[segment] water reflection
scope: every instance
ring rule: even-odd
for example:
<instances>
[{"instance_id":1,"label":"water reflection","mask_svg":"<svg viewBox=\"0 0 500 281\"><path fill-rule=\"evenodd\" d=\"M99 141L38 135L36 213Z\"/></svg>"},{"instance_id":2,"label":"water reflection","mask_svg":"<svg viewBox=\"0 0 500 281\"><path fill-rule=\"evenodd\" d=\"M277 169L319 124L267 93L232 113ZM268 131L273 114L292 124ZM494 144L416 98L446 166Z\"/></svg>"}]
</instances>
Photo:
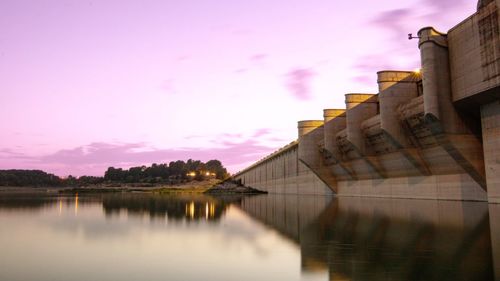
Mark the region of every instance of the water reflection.
<instances>
[{"instance_id":1,"label":"water reflection","mask_svg":"<svg viewBox=\"0 0 500 281\"><path fill-rule=\"evenodd\" d=\"M200 195L186 196L164 196L141 194L125 194L121 195L109 196L104 197L102 202L104 210L108 217L126 210L129 215L140 215L147 214L152 218L157 219L162 218L166 218L170 220L197 220L218 221L223 215L228 208L229 204L223 201L217 201L212 198Z\"/></svg>"},{"instance_id":2,"label":"water reflection","mask_svg":"<svg viewBox=\"0 0 500 281\"><path fill-rule=\"evenodd\" d=\"M492 251L493 257L493 261L494 263L496 280L500 280L500 204L495 204L497 205L490 204L489 207L490 226L491 232L491 238L493 247Z\"/></svg>"},{"instance_id":3,"label":"water reflection","mask_svg":"<svg viewBox=\"0 0 500 281\"><path fill-rule=\"evenodd\" d=\"M23 193L1 194L0 199L0 210L9 211L17 211L21 210L30 211L36 211L39 209L53 208L56 204L62 213L63 207L67 207L70 205L76 215L78 212L79 205L83 205L87 206L93 204L102 202L103 195L90 196L82 197L77 194L69 196L69 195L62 196L54 192L49 193Z\"/></svg>"},{"instance_id":4,"label":"water reflection","mask_svg":"<svg viewBox=\"0 0 500 281\"><path fill-rule=\"evenodd\" d=\"M62 215L65 210L69 208L73 210L74 215L77 216L79 209L82 205L86 206L90 205L101 204L105 214L109 218L119 214L124 211L129 215L142 216L145 214L153 219L166 218L170 220L198 220L217 221L221 218L231 203L238 204L242 198L238 196L226 197L221 200L206 196L200 195L171 195L161 196L149 194L135 194L122 193L118 194L101 194L91 195L87 194L83 195L78 194L61 196L56 194L11 194L0 197L0 210L16 210L37 211L37 209L48 209L53 208L56 204L59 215Z\"/></svg>"},{"instance_id":5,"label":"water reflection","mask_svg":"<svg viewBox=\"0 0 500 281\"><path fill-rule=\"evenodd\" d=\"M316 204L313 198L304 197L270 196L247 198L243 201L241 207L255 218L279 231L285 236L291 238L301 247L302 269L306 272L324 269L329 272L330 280L494 280L494 269L492 257L492 244L498 252L498 228L490 230L490 221L487 204L470 202L365 199L359 198L344 198L332 200L326 207ZM494 216L499 216L496 209Z\"/></svg>"},{"instance_id":6,"label":"water reflection","mask_svg":"<svg viewBox=\"0 0 500 281\"><path fill-rule=\"evenodd\" d=\"M58 199L57 197L43 196L43 198L32 194L1 194L0 199L0 209L7 210L17 210L21 209L28 210L34 210L53 205Z\"/></svg>"},{"instance_id":7,"label":"water reflection","mask_svg":"<svg viewBox=\"0 0 500 281\"><path fill-rule=\"evenodd\" d=\"M303 277L298 270L275 270L281 267L300 269L300 247L285 240L277 233L252 220L236 207L242 199L235 197L222 199L200 196L159 196L140 194L116 194L94 195L82 194L78 196L36 195L27 200L25 196L13 196L7 200L2 193L5 204L0 204L0 225L9 227L0 227L0 280L18 281L23 280L50 281L61 280L154 280L186 281L195 280L295 280L300 281L325 280L326 274Z\"/></svg>"},{"instance_id":8,"label":"water reflection","mask_svg":"<svg viewBox=\"0 0 500 281\"><path fill-rule=\"evenodd\" d=\"M110 280L134 280L140 277L152 280L304 280L500 280L500 205L489 205L484 203L416 200L395 200L309 196L279 195L213 197L198 195L161 196L148 194L85 194L69 196L54 194L9 194L0 196L0 224L10 226L0 229L0 261L8 270L0 272L0 280L64 280L53 276L72 273L76 276L73 280L105 280L102 274L106 273ZM28 275L37 268L50 268L47 274L40 276ZM116 267L106 269L101 266L108 260L117 260ZM93 272L81 271L80 268L96 268ZM78 258L72 261L70 257L76 253Z\"/></svg>"},{"instance_id":9,"label":"water reflection","mask_svg":"<svg viewBox=\"0 0 500 281\"><path fill-rule=\"evenodd\" d=\"M217 200L211 197L200 195L181 195L163 196L143 194L121 194L123 195L108 196L104 197L102 203L105 212L108 217L126 210L129 215L142 215L146 213L153 219L166 218L169 220L182 220L195 221L199 220L214 221L219 221L226 211L231 201L225 201Z\"/></svg>"}]
</instances>

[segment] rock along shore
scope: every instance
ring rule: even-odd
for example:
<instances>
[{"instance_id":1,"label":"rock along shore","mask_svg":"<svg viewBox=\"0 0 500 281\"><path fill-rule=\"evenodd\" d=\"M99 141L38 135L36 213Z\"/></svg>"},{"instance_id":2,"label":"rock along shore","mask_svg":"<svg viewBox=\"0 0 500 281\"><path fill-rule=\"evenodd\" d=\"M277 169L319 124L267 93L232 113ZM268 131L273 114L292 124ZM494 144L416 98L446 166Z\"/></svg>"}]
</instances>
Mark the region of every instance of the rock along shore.
<instances>
[{"instance_id":1,"label":"rock along shore","mask_svg":"<svg viewBox=\"0 0 500 281\"><path fill-rule=\"evenodd\" d=\"M251 187L245 186L237 182L233 181L226 181L213 187L209 189L204 192L206 194L266 194L269 192L259 190Z\"/></svg>"}]
</instances>

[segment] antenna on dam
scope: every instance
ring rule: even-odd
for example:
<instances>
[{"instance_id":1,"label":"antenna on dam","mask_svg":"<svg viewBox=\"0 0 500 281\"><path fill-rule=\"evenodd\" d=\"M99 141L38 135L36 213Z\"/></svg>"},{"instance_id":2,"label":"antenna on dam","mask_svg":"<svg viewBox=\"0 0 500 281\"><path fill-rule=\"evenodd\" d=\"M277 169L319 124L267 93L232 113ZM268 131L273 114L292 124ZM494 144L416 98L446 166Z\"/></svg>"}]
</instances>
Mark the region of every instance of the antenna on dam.
<instances>
[{"instance_id":1,"label":"antenna on dam","mask_svg":"<svg viewBox=\"0 0 500 281\"><path fill-rule=\"evenodd\" d=\"M412 35L414 34L410 33L408 35L408 40L416 39L420 39L422 37L418 36L414 36Z\"/></svg>"}]
</instances>

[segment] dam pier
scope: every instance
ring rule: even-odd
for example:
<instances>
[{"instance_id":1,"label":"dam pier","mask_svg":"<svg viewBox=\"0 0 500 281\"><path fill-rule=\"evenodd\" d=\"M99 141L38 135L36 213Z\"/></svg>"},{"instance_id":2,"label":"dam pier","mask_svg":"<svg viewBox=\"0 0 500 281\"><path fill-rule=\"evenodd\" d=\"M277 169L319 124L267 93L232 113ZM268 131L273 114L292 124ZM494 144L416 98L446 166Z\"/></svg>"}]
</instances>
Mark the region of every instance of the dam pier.
<instances>
[{"instance_id":1,"label":"dam pier","mask_svg":"<svg viewBox=\"0 0 500 281\"><path fill-rule=\"evenodd\" d=\"M385 70L377 73L378 93L350 93L345 95L345 109L324 109L322 120L298 121L298 139L245 169L232 176L246 185L273 193L335 195L340 196L486 201L492 203L500 203L500 19L498 13L500 0L480 0L477 12L454 27L446 33L442 33L431 27L422 28L418 33L418 47L420 51L421 71L405 71Z\"/></svg>"}]
</instances>

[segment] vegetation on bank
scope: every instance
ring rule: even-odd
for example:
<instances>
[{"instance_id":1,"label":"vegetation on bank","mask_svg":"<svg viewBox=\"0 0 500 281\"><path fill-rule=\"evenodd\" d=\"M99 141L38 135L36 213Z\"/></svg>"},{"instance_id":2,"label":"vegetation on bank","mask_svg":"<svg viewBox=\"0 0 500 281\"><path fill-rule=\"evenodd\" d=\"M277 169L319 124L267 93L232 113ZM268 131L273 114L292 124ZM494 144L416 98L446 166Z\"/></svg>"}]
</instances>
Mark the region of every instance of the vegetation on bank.
<instances>
[{"instance_id":1,"label":"vegetation on bank","mask_svg":"<svg viewBox=\"0 0 500 281\"><path fill-rule=\"evenodd\" d=\"M220 183L222 181L215 179L200 181L196 181L183 184L171 187L164 187L156 188L151 191L154 193L164 194L183 193L204 193Z\"/></svg>"},{"instance_id":2,"label":"vegetation on bank","mask_svg":"<svg viewBox=\"0 0 500 281\"><path fill-rule=\"evenodd\" d=\"M201 194L220 184L222 180L214 179L210 179L201 181L194 180L174 185L158 185L154 187L143 187L131 185L123 186L110 186L88 187L82 187L64 188L59 190L59 193L71 194L80 193L111 193L134 192L139 192L144 193L144 192L160 194L192 193L196 193Z\"/></svg>"},{"instance_id":3,"label":"vegetation on bank","mask_svg":"<svg viewBox=\"0 0 500 281\"><path fill-rule=\"evenodd\" d=\"M90 187L81 187L67 188L59 190L59 193L73 194L98 193L122 193L124 192L129 193L134 192L160 194L166 194L170 195L175 194L205 194L213 196L226 195L234 195L267 194L268 192L259 190L251 187L242 185L240 181L228 180L223 181L215 179L209 179L202 181L192 181L177 185L162 186L154 188L126 187L100 187L96 188Z\"/></svg>"},{"instance_id":4,"label":"vegetation on bank","mask_svg":"<svg viewBox=\"0 0 500 281\"><path fill-rule=\"evenodd\" d=\"M168 164L153 164L150 166L140 166L127 169L109 167L103 177L87 176L61 178L55 175L38 170L0 170L0 186L25 187L85 187L92 186L97 188L108 187L155 187L160 186L185 184L194 181L200 182L211 179L223 180L229 176L226 169L219 160L211 160L205 163L198 160L189 159L188 161L173 161Z\"/></svg>"}]
</instances>

